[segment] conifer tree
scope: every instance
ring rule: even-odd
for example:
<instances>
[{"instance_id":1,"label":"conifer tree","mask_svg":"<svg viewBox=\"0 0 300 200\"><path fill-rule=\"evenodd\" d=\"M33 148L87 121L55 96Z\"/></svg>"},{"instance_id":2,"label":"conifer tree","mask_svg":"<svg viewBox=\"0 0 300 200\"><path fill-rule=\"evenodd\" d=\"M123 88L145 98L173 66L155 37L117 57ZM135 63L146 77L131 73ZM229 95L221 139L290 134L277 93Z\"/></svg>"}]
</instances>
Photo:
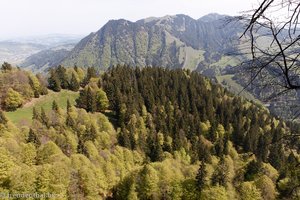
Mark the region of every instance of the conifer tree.
<instances>
[{"instance_id":1,"label":"conifer tree","mask_svg":"<svg viewBox=\"0 0 300 200\"><path fill-rule=\"evenodd\" d=\"M68 111L66 119L66 124L68 127L75 128L75 121L72 117Z\"/></svg>"},{"instance_id":2,"label":"conifer tree","mask_svg":"<svg viewBox=\"0 0 300 200\"><path fill-rule=\"evenodd\" d=\"M33 130L33 129L30 128L28 137L26 141L28 142L26 143L30 143L30 142L34 144L36 145L34 146L39 146L41 144L39 139L38 138L36 134Z\"/></svg>"},{"instance_id":3,"label":"conifer tree","mask_svg":"<svg viewBox=\"0 0 300 200\"><path fill-rule=\"evenodd\" d=\"M57 92L61 91L62 87L61 89L61 82L58 76L57 75L56 71L53 69L51 69L50 73L50 77L48 79L48 88L56 92Z\"/></svg>"},{"instance_id":4,"label":"conifer tree","mask_svg":"<svg viewBox=\"0 0 300 200\"><path fill-rule=\"evenodd\" d=\"M58 112L59 108L57 102L54 100L53 99L52 106L52 110L56 112Z\"/></svg>"},{"instance_id":5,"label":"conifer tree","mask_svg":"<svg viewBox=\"0 0 300 200\"><path fill-rule=\"evenodd\" d=\"M69 99L67 99L67 112L70 112L71 111L71 107L72 107Z\"/></svg>"},{"instance_id":6,"label":"conifer tree","mask_svg":"<svg viewBox=\"0 0 300 200\"><path fill-rule=\"evenodd\" d=\"M205 164L204 160L202 160L199 167L196 177L197 187L200 193L201 193L204 188L204 187L206 184L206 180L207 172L205 168Z\"/></svg>"},{"instance_id":7,"label":"conifer tree","mask_svg":"<svg viewBox=\"0 0 300 200\"><path fill-rule=\"evenodd\" d=\"M82 108L86 110L87 110L88 101L87 92L87 88L84 88L84 89L80 91L80 95L79 96L76 100L76 107Z\"/></svg>"},{"instance_id":8,"label":"conifer tree","mask_svg":"<svg viewBox=\"0 0 300 200\"><path fill-rule=\"evenodd\" d=\"M94 67L90 67L87 69L87 73L86 76L82 82L82 84L81 82L82 87L86 86L89 82L91 78L95 78L97 77L97 73Z\"/></svg>"},{"instance_id":9,"label":"conifer tree","mask_svg":"<svg viewBox=\"0 0 300 200\"><path fill-rule=\"evenodd\" d=\"M69 86L69 89L73 91L78 91L80 87L79 83L74 73L72 73L72 75Z\"/></svg>"},{"instance_id":10,"label":"conifer tree","mask_svg":"<svg viewBox=\"0 0 300 200\"><path fill-rule=\"evenodd\" d=\"M88 156L88 153L84 144L84 141L81 139L80 138L78 144L77 148L77 152L86 156Z\"/></svg>"},{"instance_id":11,"label":"conifer tree","mask_svg":"<svg viewBox=\"0 0 300 200\"><path fill-rule=\"evenodd\" d=\"M42 106L41 111L41 121L48 129L50 125L49 123L49 119L45 112L44 108Z\"/></svg>"},{"instance_id":12,"label":"conifer tree","mask_svg":"<svg viewBox=\"0 0 300 200\"><path fill-rule=\"evenodd\" d=\"M89 67L87 70L87 77L89 81L91 78L96 78L97 77L97 73L95 68L93 67Z\"/></svg>"},{"instance_id":13,"label":"conifer tree","mask_svg":"<svg viewBox=\"0 0 300 200\"><path fill-rule=\"evenodd\" d=\"M283 167L284 159L285 159L283 145L280 143L275 144L271 145L270 149L269 160L270 164L278 170L279 170Z\"/></svg>"},{"instance_id":14,"label":"conifer tree","mask_svg":"<svg viewBox=\"0 0 300 200\"><path fill-rule=\"evenodd\" d=\"M39 115L38 110L37 112L36 107L33 107L33 111L32 118L34 120L38 120L40 116Z\"/></svg>"},{"instance_id":15,"label":"conifer tree","mask_svg":"<svg viewBox=\"0 0 300 200\"><path fill-rule=\"evenodd\" d=\"M224 156L222 156L217 167L212 176L212 184L215 185L226 186L226 184L228 181L228 167L226 163L225 164L225 160Z\"/></svg>"},{"instance_id":16,"label":"conifer tree","mask_svg":"<svg viewBox=\"0 0 300 200\"><path fill-rule=\"evenodd\" d=\"M86 106L87 109L85 109L89 112L95 112L97 107L95 99L95 96L93 90L92 91L91 87L88 87L87 91L86 92L87 105Z\"/></svg>"},{"instance_id":17,"label":"conifer tree","mask_svg":"<svg viewBox=\"0 0 300 200\"><path fill-rule=\"evenodd\" d=\"M12 69L12 68L11 64L10 64L6 62L5 61L2 65L1 70L5 72L13 70Z\"/></svg>"},{"instance_id":18,"label":"conifer tree","mask_svg":"<svg viewBox=\"0 0 300 200\"><path fill-rule=\"evenodd\" d=\"M66 70L63 66L59 65L55 71L55 72L57 75L59 79L61 84L61 88L64 89L68 89L69 87L68 78L67 80Z\"/></svg>"},{"instance_id":19,"label":"conifer tree","mask_svg":"<svg viewBox=\"0 0 300 200\"><path fill-rule=\"evenodd\" d=\"M90 140L93 141L96 139L97 135L97 130L95 126L95 125L92 124L90 127L91 128L88 128L84 137L84 141Z\"/></svg>"},{"instance_id":20,"label":"conifer tree","mask_svg":"<svg viewBox=\"0 0 300 200\"><path fill-rule=\"evenodd\" d=\"M78 72L78 66L76 65L74 65L74 68L75 72Z\"/></svg>"}]
</instances>

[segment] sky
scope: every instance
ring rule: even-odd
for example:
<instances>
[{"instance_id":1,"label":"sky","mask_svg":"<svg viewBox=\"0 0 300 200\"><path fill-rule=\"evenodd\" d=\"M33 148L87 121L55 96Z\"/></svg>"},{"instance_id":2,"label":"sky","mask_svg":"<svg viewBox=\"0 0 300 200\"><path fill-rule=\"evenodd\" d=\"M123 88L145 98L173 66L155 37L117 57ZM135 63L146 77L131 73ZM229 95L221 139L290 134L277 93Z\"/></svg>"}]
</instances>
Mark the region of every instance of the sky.
<instances>
[{"instance_id":1,"label":"sky","mask_svg":"<svg viewBox=\"0 0 300 200\"><path fill-rule=\"evenodd\" d=\"M251 10L258 0L0 0L0 28L0 39L7 39L17 37L23 37L39 35L54 34L66 34L85 35L98 30L110 19L118 19L122 18L132 21L136 21L143 18L152 17L161 17L166 15L185 14L197 19L204 15L211 13L215 13L231 15L237 15L242 11Z\"/></svg>"}]
</instances>

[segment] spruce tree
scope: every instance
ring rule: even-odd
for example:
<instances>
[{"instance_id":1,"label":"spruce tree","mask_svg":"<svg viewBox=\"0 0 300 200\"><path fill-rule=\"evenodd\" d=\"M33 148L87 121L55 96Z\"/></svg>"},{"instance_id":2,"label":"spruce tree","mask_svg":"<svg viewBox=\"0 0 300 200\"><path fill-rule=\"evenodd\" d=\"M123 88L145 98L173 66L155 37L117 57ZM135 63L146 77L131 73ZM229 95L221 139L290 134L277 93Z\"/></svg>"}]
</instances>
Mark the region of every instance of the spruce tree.
<instances>
[{"instance_id":1,"label":"spruce tree","mask_svg":"<svg viewBox=\"0 0 300 200\"><path fill-rule=\"evenodd\" d=\"M39 146L41 144L39 139L38 138L36 134L33 130L33 129L30 128L28 137L26 141L27 143L31 143L30 142L34 144L36 145L34 146Z\"/></svg>"},{"instance_id":2,"label":"spruce tree","mask_svg":"<svg viewBox=\"0 0 300 200\"><path fill-rule=\"evenodd\" d=\"M2 65L1 70L5 72L13 70L12 69L12 68L11 64L10 64L6 62L5 61Z\"/></svg>"},{"instance_id":3,"label":"spruce tree","mask_svg":"<svg viewBox=\"0 0 300 200\"><path fill-rule=\"evenodd\" d=\"M52 110L56 112L58 112L59 108L57 102L54 100L53 99L52 106Z\"/></svg>"},{"instance_id":4,"label":"spruce tree","mask_svg":"<svg viewBox=\"0 0 300 200\"><path fill-rule=\"evenodd\" d=\"M76 100L76 107L85 109L86 111L87 109L88 101L87 92L87 88L86 88L82 90L81 89L79 97Z\"/></svg>"},{"instance_id":5,"label":"spruce tree","mask_svg":"<svg viewBox=\"0 0 300 200\"><path fill-rule=\"evenodd\" d=\"M61 82L55 71L56 70L51 69L50 73L50 77L48 79L48 88L56 92L57 92L61 91L62 87L61 89Z\"/></svg>"},{"instance_id":6,"label":"spruce tree","mask_svg":"<svg viewBox=\"0 0 300 200\"><path fill-rule=\"evenodd\" d=\"M89 81L91 78L96 78L97 77L97 73L95 68L93 67L89 67L87 70L87 77Z\"/></svg>"},{"instance_id":7,"label":"spruce tree","mask_svg":"<svg viewBox=\"0 0 300 200\"><path fill-rule=\"evenodd\" d=\"M95 78L97 77L97 73L94 67L90 67L87 69L87 73L84 79L81 84L82 86L83 87L87 85L90 81L91 78Z\"/></svg>"},{"instance_id":8,"label":"spruce tree","mask_svg":"<svg viewBox=\"0 0 300 200\"><path fill-rule=\"evenodd\" d=\"M38 111L37 112L36 107L33 107L33 111L32 118L34 120L39 120L39 116L40 118Z\"/></svg>"},{"instance_id":9,"label":"spruce tree","mask_svg":"<svg viewBox=\"0 0 300 200\"><path fill-rule=\"evenodd\" d=\"M75 128L75 121L72 117L68 111L66 119L66 124L68 127Z\"/></svg>"},{"instance_id":10,"label":"spruce tree","mask_svg":"<svg viewBox=\"0 0 300 200\"><path fill-rule=\"evenodd\" d=\"M91 125L90 128L88 128L84 137L84 141L89 141L87 140L94 141L96 139L97 135L97 130L95 126L96 125Z\"/></svg>"},{"instance_id":11,"label":"spruce tree","mask_svg":"<svg viewBox=\"0 0 300 200\"><path fill-rule=\"evenodd\" d=\"M80 87L79 83L74 73L72 73L72 75L69 86L69 89L73 91L78 91Z\"/></svg>"},{"instance_id":12,"label":"spruce tree","mask_svg":"<svg viewBox=\"0 0 300 200\"><path fill-rule=\"evenodd\" d=\"M56 70L55 70L58 77L61 83L61 88L64 89L68 89L69 87L68 78L67 80L66 70L63 66L59 65Z\"/></svg>"},{"instance_id":13,"label":"spruce tree","mask_svg":"<svg viewBox=\"0 0 300 200\"><path fill-rule=\"evenodd\" d=\"M212 184L215 185L226 186L226 185L228 181L228 167L226 163L225 164L225 160L224 156L222 156L217 167L214 172L211 178Z\"/></svg>"},{"instance_id":14,"label":"spruce tree","mask_svg":"<svg viewBox=\"0 0 300 200\"><path fill-rule=\"evenodd\" d=\"M78 144L77 148L77 152L86 156L88 156L88 153L86 148L84 144L84 141L81 139L80 138Z\"/></svg>"},{"instance_id":15,"label":"spruce tree","mask_svg":"<svg viewBox=\"0 0 300 200\"><path fill-rule=\"evenodd\" d=\"M207 172L205 168L205 164L204 160L202 160L199 167L196 177L197 188L200 193L201 193L204 188L206 184L206 180Z\"/></svg>"},{"instance_id":16,"label":"spruce tree","mask_svg":"<svg viewBox=\"0 0 300 200\"><path fill-rule=\"evenodd\" d=\"M86 110L89 112L95 112L97 107L95 99L95 96L93 91L91 87L88 87L86 94L87 101Z\"/></svg>"},{"instance_id":17,"label":"spruce tree","mask_svg":"<svg viewBox=\"0 0 300 200\"><path fill-rule=\"evenodd\" d=\"M75 72L78 72L78 66L76 65L74 65L74 68Z\"/></svg>"},{"instance_id":18,"label":"spruce tree","mask_svg":"<svg viewBox=\"0 0 300 200\"><path fill-rule=\"evenodd\" d=\"M69 99L67 99L67 112L69 113L71 111L71 107L72 107Z\"/></svg>"},{"instance_id":19,"label":"spruce tree","mask_svg":"<svg viewBox=\"0 0 300 200\"><path fill-rule=\"evenodd\" d=\"M49 120L48 116L47 116L43 107L41 109L41 121L48 129L50 127Z\"/></svg>"}]
</instances>

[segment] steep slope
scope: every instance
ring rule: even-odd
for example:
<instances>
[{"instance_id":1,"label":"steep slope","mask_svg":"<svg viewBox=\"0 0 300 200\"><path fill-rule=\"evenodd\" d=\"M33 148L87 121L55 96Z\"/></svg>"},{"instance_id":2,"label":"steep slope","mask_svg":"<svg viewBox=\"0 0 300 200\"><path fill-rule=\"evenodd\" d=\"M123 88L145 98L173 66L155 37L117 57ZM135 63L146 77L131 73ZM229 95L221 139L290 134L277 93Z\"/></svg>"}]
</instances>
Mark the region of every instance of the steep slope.
<instances>
[{"instance_id":1,"label":"steep slope","mask_svg":"<svg viewBox=\"0 0 300 200\"><path fill-rule=\"evenodd\" d=\"M220 60L225 53L235 51L233 41L237 38L242 29L241 24L230 24L224 27L224 20L231 17L211 14L197 20L193 19L188 16L184 15L167 16L160 18L152 18L140 20L136 22L132 22L125 20L111 20L97 32L91 34L79 42L68 56L63 60L62 64L69 66L77 65L86 67L91 66L97 67L101 69L106 69L111 66L118 64L128 64L132 66L159 66L169 68L188 68L193 70L197 68L201 71L207 69L203 65L211 64Z\"/></svg>"},{"instance_id":2,"label":"steep slope","mask_svg":"<svg viewBox=\"0 0 300 200\"><path fill-rule=\"evenodd\" d=\"M193 200L230 199L234 200L245 199L257 200L264 199L298 199L300 173L299 166L299 138L294 137L292 143L282 139L299 132L299 127L276 119L263 108L234 96L197 73L186 70L171 70L159 68L131 68L119 66L89 80L86 86L88 93L81 91L78 99L74 101L78 93L68 91L50 92L48 96L33 102L25 109L20 109L12 113L5 113L0 110L0 167L1 171L0 186L4 195L15 194L51 194L52 199L114 199L118 200L131 199L186 199ZM86 111L97 98L92 91L100 91L109 98L110 108L100 112ZM85 108L80 110L81 102ZM20 120L19 126L14 125ZM73 106L76 101L77 108ZM24 118L28 120L26 124Z\"/></svg>"},{"instance_id":3,"label":"steep slope","mask_svg":"<svg viewBox=\"0 0 300 200\"><path fill-rule=\"evenodd\" d=\"M233 17L216 14L209 14L197 20L185 15L166 16L159 18L149 18L140 20L136 22L131 22L123 19L110 21L97 32L91 34L80 41L61 63L66 66L70 66L95 67L101 70L105 70L112 66L120 64L126 64L132 66L157 66L167 68L182 68L199 71L206 76L216 78L217 81L227 79L227 81L218 82L222 84L226 83L227 88L236 94L240 93L249 81L249 74L238 74L238 68L235 67L248 58L246 50L250 48L248 41L239 39L244 29L244 24L233 20ZM270 105L275 114L285 118L291 118L292 112L278 112L276 107L284 106L286 111L291 109L286 107L287 104L282 100L273 100L265 105ZM252 99L256 98L264 102L268 101L265 94L271 94L273 91L262 92L253 86L252 88L247 88L251 94L242 93L247 99L250 95ZM269 44L270 39L264 36L260 44L264 46ZM286 96L282 99L288 99L294 102L299 102L295 96ZM261 30L258 34L265 35L265 30ZM228 81L228 75L232 75L230 79Z\"/></svg>"}]
</instances>

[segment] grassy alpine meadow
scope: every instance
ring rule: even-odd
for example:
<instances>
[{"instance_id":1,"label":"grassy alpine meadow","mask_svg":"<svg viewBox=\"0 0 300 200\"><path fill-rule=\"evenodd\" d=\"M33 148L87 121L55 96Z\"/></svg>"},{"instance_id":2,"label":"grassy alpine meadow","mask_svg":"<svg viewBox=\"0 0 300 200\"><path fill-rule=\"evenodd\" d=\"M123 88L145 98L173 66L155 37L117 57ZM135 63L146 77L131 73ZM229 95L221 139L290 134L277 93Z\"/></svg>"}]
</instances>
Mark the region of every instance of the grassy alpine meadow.
<instances>
[{"instance_id":1,"label":"grassy alpine meadow","mask_svg":"<svg viewBox=\"0 0 300 200\"><path fill-rule=\"evenodd\" d=\"M6 112L6 115L10 121L17 125L31 123L32 119L32 112L34 107L38 110L39 110L43 107L44 108L46 112L50 110L51 110L52 104L54 100L55 100L60 107L60 108L65 109L67 105L68 98L70 102L73 106L75 103L75 99L80 95L78 94L80 93L71 91L65 90L60 91L62 92L54 92L49 90L49 94L40 97L32 100L24 105L22 108L20 108L13 112Z\"/></svg>"}]
</instances>

